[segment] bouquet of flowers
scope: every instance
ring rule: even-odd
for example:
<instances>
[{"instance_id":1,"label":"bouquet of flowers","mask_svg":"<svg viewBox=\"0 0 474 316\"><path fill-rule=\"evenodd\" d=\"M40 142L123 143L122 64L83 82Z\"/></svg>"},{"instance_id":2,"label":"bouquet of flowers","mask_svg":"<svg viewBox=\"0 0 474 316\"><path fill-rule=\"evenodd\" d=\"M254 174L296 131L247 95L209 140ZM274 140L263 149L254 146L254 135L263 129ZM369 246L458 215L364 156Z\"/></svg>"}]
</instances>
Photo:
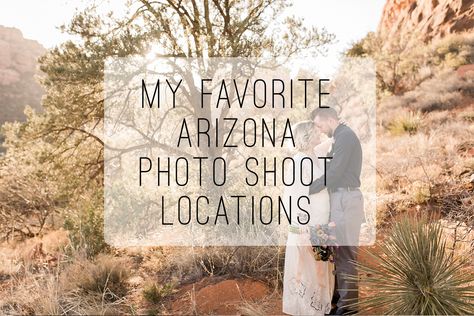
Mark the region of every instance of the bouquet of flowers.
<instances>
[{"instance_id":1,"label":"bouquet of flowers","mask_svg":"<svg viewBox=\"0 0 474 316\"><path fill-rule=\"evenodd\" d=\"M310 240L313 247L313 251L315 255L316 260L321 261L328 261L334 262L333 252L330 246L336 246L336 242L335 229L336 226L334 222L330 222L330 223L322 225L310 226Z\"/></svg>"}]
</instances>

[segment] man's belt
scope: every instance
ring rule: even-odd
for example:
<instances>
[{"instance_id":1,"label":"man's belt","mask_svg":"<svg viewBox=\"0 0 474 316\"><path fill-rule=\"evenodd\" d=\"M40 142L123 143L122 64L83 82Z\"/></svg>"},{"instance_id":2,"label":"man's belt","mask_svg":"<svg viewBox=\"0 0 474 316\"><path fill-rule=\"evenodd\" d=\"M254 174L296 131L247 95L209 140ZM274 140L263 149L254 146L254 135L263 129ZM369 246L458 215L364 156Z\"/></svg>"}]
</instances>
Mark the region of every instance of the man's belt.
<instances>
[{"instance_id":1,"label":"man's belt","mask_svg":"<svg viewBox=\"0 0 474 316\"><path fill-rule=\"evenodd\" d=\"M359 187L338 187L336 188L328 188L328 190L330 193L339 192L345 192L356 191L360 189Z\"/></svg>"}]
</instances>

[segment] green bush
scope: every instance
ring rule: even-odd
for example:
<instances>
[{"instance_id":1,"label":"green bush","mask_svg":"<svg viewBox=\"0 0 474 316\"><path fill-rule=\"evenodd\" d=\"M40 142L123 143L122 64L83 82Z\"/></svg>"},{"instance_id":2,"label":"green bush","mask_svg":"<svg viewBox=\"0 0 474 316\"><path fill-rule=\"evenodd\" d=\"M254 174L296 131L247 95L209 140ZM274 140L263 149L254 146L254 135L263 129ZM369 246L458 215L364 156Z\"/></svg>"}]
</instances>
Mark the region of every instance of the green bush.
<instances>
[{"instance_id":1,"label":"green bush","mask_svg":"<svg viewBox=\"0 0 474 316\"><path fill-rule=\"evenodd\" d=\"M453 70L463 65L474 63L474 35L468 33L454 34L450 34L443 38L434 40L428 43L421 43L418 45L413 45L399 37L388 39L384 38L375 33L371 32L359 41L354 43L344 54L349 57L370 57L375 61L377 68L377 84L378 92L382 95L389 95L393 94L398 95L413 89L421 83L439 73L449 70Z\"/></svg>"},{"instance_id":2,"label":"green bush","mask_svg":"<svg viewBox=\"0 0 474 316\"><path fill-rule=\"evenodd\" d=\"M142 293L144 298L149 302L153 304L158 304L162 302L164 298L165 298L170 295L174 292L174 285L170 283L166 283L166 284L160 287L156 283L152 283L145 286Z\"/></svg>"},{"instance_id":3,"label":"green bush","mask_svg":"<svg viewBox=\"0 0 474 316\"><path fill-rule=\"evenodd\" d=\"M462 65L474 63L474 34L452 34L434 42L431 58L433 63L439 66L451 68L456 68Z\"/></svg>"},{"instance_id":4,"label":"green bush","mask_svg":"<svg viewBox=\"0 0 474 316\"><path fill-rule=\"evenodd\" d=\"M468 257L456 257L447 253L446 244L442 232L442 228L439 223L430 222L423 218L418 221L414 219L407 219L395 224L390 234L383 242L380 247L380 252L372 253L367 250L363 250L373 261L368 263L356 263L360 273L368 275L359 282L361 286L368 287L371 295L351 305L357 305L359 309L366 312L376 309L388 314L424 315L474 314L474 275L466 270L469 261ZM359 277L347 276L348 279L353 280Z\"/></svg>"},{"instance_id":5,"label":"green bush","mask_svg":"<svg viewBox=\"0 0 474 316\"><path fill-rule=\"evenodd\" d=\"M64 222L64 228L68 230L71 242L74 249L85 252L88 257L92 257L104 251L108 250L109 247L105 241L103 227L103 205L101 199L102 193L98 192L95 197L92 198L83 205L84 211L72 212L68 213Z\"/></svg>"}]
</instances>

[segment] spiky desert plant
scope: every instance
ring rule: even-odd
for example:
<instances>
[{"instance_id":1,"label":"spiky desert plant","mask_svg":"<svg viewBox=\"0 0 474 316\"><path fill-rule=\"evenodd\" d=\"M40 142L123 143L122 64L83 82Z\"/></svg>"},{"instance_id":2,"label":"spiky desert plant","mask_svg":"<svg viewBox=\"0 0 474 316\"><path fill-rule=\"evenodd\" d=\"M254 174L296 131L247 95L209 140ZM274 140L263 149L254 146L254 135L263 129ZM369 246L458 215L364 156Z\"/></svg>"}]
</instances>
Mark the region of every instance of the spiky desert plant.
<instances>
[{"instance_id":1,"label":"spiky desert plant","mask_svg":"<svg viewBox=\"0 0 474 316\"><path fill-rule=\"evenodd\" d=\"M474 275L466 271L469 258L451 256L447 251L441 225L436 222L430 222L425 218L420 219L405 219L395 224L390 234L383 242L380 248L380 252L374 253L362 248L373 261L365 263L360 262L356 264L360 273L368 275L358 282L362 286L366 286L371 293L370 297L364 298L351 305L362 311L375 310L389 314L424 315L445 315L474 314ZM354 282L355 276L345 276Z\"/></svg>"}]
</instances>

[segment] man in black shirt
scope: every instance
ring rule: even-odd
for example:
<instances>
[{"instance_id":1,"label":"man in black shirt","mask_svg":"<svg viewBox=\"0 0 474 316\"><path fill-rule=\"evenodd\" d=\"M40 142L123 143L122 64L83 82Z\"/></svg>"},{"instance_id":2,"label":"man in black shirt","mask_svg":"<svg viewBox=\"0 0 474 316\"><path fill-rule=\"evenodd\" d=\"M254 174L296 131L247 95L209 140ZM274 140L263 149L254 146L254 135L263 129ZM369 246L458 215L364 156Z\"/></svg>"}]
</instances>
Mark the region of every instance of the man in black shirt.
<instances>
[{"instance_id":1,"label":"man in black shirt","mask_svg":"<svg viewBox=\"0 0 474 316\"><path fill-rule=\"evenodd\" d=\"M354 308L349 308L345 305L357 302L358 296L358 284L354 281L349 282L344 278L343 274L357 275L356 267L351 261L357 261L360 227L365 220L362 194L359 188L362 162L362 149L359 139L352 129L346 125L340 123L337 113L333 108L317 108L312 113L312 118L316 128L330 137L334 137L334 144L327 156L328 160L324 175L313 182L310 187L309 194L316 194L327 187L330 197L330 220L336 224L336 241L339 246L334 247L335 257L336 283L333 301L336 305L334 312L337 316L355 312Z\"/></svg>"}]
</instances>

